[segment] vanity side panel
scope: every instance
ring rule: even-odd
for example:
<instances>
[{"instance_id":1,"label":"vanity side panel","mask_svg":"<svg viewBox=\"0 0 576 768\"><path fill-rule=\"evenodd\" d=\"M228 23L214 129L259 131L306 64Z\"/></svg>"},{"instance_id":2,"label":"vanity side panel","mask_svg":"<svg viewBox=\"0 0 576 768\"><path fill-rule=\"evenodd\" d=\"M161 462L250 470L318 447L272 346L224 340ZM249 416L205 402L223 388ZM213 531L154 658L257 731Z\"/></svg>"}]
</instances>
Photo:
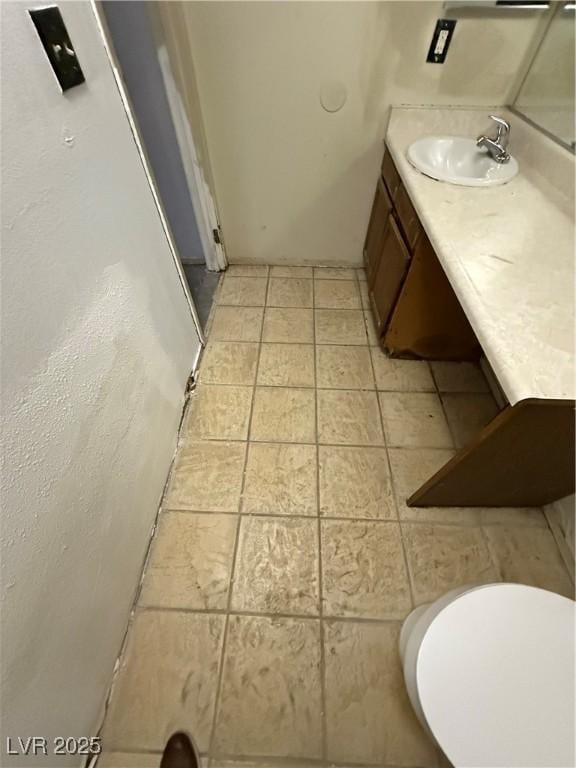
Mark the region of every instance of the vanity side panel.
<instances>
[{"instance_id":1,"label":"vanity side panel","mask_svg":"<svg viewBox=\"0 0 576 768\"><path fill-rule=\"evenodd\" d=\"M408 499L410 506L509 506L516 507L543 506L575 492L575 423L574 418L575 402L571 400L550 400L528 399L507 408L500 413L442 468Z\"/></svg>"}]
</instances>

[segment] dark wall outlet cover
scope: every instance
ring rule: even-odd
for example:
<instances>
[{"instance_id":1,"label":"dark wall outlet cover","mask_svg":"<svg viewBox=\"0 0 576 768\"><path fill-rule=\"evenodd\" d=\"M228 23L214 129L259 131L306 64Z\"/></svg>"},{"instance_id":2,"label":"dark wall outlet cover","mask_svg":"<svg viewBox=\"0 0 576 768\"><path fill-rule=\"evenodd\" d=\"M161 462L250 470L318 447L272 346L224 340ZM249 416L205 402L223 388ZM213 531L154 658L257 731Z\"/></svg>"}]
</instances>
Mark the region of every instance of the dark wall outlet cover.
<instances>
[{"instance_id":1,"label":"dark wall outlet cover","mask_svg":"<svg viewBox=\"0 0 576 768\"><path fill-rule=\"evenodd\" d=\"M429 63L435 63L439 64L444 63L449 48L456 24L456 20L450 19L438 19L435 28L431 44L428 53L426 61Z\"/></svg>"},{"instance_id":2,"label":"dark wall outlet cover","mask_svg":"<svg viewBox=\"0 0 576 768\"><path fill-rule=\"evenodd\" d=\"M60 12L57 6L28 10L54 72L63 91L67 90L84 82L85 79L77 57Z\"/></svg>"}]
</instances>

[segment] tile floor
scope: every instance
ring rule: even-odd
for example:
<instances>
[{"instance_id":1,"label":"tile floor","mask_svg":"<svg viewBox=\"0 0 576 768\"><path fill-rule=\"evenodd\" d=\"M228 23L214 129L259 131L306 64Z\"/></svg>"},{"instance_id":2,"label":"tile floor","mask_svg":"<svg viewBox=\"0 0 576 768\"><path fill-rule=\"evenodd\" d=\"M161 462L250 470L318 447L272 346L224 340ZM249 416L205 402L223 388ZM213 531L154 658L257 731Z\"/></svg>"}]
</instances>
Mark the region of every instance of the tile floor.
<instances>
[{"instance_id":1,"label":"tile floor","mask_svg":"<svg viewBox=\"0 0 576 768\"><path fill-rule=\"evenodd\" d=\"M441 465L497 410L479 369L471 365L391 360L378 348L367 305L363 270L298 267L232 267L222 282L195 393L191 399L127 643L104 726L105 767L155 766L169 732L185 727L194 734L209 766L364 765L428 768L447 765L415 720L405 692L396 648L401 622L414 606L433 599L457 585L505 580L520 581L571 595L574 590L542 513L539 509L407 508L405 498Z\"/></svg>"}]
</instances>

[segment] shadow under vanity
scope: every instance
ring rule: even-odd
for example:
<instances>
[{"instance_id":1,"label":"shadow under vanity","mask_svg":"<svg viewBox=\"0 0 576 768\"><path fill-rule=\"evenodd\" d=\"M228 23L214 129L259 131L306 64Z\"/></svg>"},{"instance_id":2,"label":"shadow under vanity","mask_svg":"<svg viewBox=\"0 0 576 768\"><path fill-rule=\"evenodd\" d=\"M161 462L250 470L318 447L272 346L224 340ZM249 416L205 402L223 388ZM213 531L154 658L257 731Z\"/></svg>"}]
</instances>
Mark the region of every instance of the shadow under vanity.
<instances>
[{"instance_id":1,"label":"shadow under vanity","mask_svg":"<svg viewBox=\"0 0 576 768\"><path fill-rule=\"evenodd\" d=\"M574 279L573 190L574 157L521 119L504 112L512 124L511 150L520 163L520 174L503 186L484 188L454 186L425 177L408 162L405 152L413 141L429 134L475 137L486 124L487 112L473 109L393 109L364 249L371 308L380 345L393 357L431 360L478 361L484 356L506 404L493 420L408 499L411 506L540 506L574 492L574 322L572 288Z\"/></svg>"}]
</instances>

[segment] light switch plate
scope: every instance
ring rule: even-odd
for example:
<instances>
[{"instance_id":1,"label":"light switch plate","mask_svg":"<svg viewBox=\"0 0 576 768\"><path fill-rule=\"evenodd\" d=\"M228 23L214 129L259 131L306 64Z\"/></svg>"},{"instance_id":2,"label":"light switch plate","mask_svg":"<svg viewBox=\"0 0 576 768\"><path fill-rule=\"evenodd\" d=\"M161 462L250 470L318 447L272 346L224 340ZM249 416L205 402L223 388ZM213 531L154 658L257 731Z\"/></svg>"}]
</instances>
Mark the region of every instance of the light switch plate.
<instances>
[{"instance_id":1,"label":"light switch plate","mask_svg":"<svg viewBox=\"0 0 576 768\"><path fill-rule=\"evenodd\" d=\"M452 19L438 19L435 28L431 43L426 60L429 63L435 63L439 64L444 63L456 24L456 20Z\"/></svg>"},{"instance_id":2,"label":"light switch plate","mask_svg":"<svg viewBox=\"0 0 576 768\"><path fill-rule=\"evenodd\" d=\"M51 6L28 10L60 86L65 91L84 82L85 79L76 54L60 12L58 6Z\"/></svg>"}]
</instances>

